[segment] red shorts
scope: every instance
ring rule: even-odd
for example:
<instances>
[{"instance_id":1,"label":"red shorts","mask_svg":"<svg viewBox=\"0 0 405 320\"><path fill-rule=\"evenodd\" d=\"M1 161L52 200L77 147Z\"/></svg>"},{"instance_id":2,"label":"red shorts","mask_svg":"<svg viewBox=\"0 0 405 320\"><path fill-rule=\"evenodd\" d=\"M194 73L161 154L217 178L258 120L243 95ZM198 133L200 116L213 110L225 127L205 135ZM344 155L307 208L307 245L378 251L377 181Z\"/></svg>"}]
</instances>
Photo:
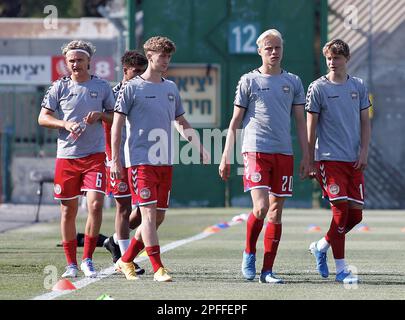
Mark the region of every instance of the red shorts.
<instances>
[{"instance_id":1,"label":"red shorts","mask_svg":"<svg viewBox=\"0 0 405 320\"><path fill-rule=\"evenodd\" d=\"M157 203L157 209L164 210L168 209L170 194L172 183L172 173L173 169L172 166L137 165L128 168L128 179L131 181L130 186L132 197L132 203L133 207L138 206L142 206Z\"/></svg>"},{"instance_id":2,"label":"red shorts","mask_svg":"<svg viewBox=\"0 0 405 320\"><path fill-rule=\"evenodd\" d=\"M115 198L131 197L131 193L128 182L128 174L126 169L125 167L122 171L122 175L121 179L115 179L111 178L110 173L110 167L106 166L106 191L107 195L111 195Z\"/></svg>"},{"instance_id":3,"label":"red shorts","mask_svg":"<svg viewBox=\"0 0 405 320\"><path fill-rule=\"evenodd\" d=\"M322 189L323 197L327 198L331 201L338 200L348 200L356 202L360 204L364 204L364 196L365 192L364 181L364 176L362 170L355 170L353 166L355 162L329 161L316 162L317 172L317 179Z\"/></svg>"},{"instance_id":4,"label":"red shorts","mask_svg":"<svg viewBox=\"0 0 405 320\"><path fill-rule=\"evenodd\" d=\"M93 191L100 192L105 194L106 185L105 172L105 153L97 153L82 158L70 159L62 159L58 158L56 159L54 183L54 195L55 199L66 200L77 198L87 191Z\"/></svg>"},{"instance_id":5,"label":"red shorts","mask_svg":"<svg viewBox=\"0 0 405 320\"><path fill-rule=\"evenodd\" d=\"M265 188L269 190L269 193L279 197L292 197L293 181L293 169L294 163L292 155L247 152L243 154L244 162L244 174L243 179L245 192L259 188Z\"/></svg>"}]
</instances>

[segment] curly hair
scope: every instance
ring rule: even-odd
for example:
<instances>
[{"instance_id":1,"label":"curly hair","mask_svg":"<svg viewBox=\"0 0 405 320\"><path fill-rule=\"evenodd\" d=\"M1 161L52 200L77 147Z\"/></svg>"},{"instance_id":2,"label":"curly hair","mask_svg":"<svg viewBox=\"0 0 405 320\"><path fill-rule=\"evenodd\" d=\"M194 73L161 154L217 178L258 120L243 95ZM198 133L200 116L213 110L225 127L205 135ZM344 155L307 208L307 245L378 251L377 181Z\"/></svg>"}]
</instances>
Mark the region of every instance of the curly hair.
<instances>
[{"instance_id":1,"label":"curly hair","mask_svg":"<svg viewBox=\"0 0 405 320\"><path fill-rule=\"evenodd\" d=\"M145 56L141 53L135 50L129 50L131 51L126 51L122 57L121 58L121 62L123 66L133 67L136 66L143 66L147 65L148 61Z\"/></svg>"},{"instance_id":2,"label":"curly hair","mask_svg":"<svg viewBox=\"0 0 405 320\"><path fill-rule=\"evenodd\" d=\"M156 37L152 37L146 41L143 47L146 54L149 51L159 52L163 52L168 54L172 54L176 52L176 47L173 41L168 38L160 36L154 36Z\"/></svg>"},{"instance_id":3,"label":"curly hair","mask_svg":"<svg viewBox=\"0 0 405 320\"><path fill-rule=\"evenodd\" d=\"M81 40L75 40L63 45L61 49L62 49L62 53L65 57L68 51L77 49L86 51L89 55L91 57L93 56L96 51L96 47L90 42L85 41Z\"/></svg>"},{"instance_id":4,"label":"curly hair","mask_svg":"<svg viewBox=\"0 0 405 320\"><path fill-rule=\"evenodd\" d=\"M347 58L351 57L350 56L350 51L349 47L347 43L340 39L335 39L326 43L323 48L323 54L325 57L328 52L334 53L332 54L342 55Z\"/></svg>"}]
</instances>

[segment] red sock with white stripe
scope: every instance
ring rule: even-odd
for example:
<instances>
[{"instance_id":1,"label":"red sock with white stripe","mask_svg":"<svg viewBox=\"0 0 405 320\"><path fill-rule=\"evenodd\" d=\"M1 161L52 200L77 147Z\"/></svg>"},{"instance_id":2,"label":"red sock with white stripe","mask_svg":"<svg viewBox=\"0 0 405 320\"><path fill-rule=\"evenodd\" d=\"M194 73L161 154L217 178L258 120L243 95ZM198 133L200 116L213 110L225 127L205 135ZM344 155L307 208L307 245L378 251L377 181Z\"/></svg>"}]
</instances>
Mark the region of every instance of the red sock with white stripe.
<instances>
[{"instance_id":1,"label":"red sock with white stripe","mask_svg":"<svg viewBox=\"0 0 405 320\"><path fill-rule=\"evenodd\" d=\"M247 253L251 253L255 254L256 252L256 248L257 240L263 227L264 219L260 219L256 218L254 214L250 212L250 214L247 221L247 226L246 245L245 252Z\"/></svg>"},{"instance_id":2,"label":"red sock with white stripe","mask_svg":"<svg viewBox=\"0 0 405 320\"><path fill-rule=\"evenodd\" d=\"M138 240L134 237L133 237L127 249L124 254L123 256L122 254L121 260L126 263L132 262L139 253L141 251L145 248L144 243L140 240Z\"/></svg>"},{"instance_id":3,"label":"red sock with white stripe","mask_svg":"<svg viewBox=\"0 0 405 320\"><path fill-rule=\"evenodd\" d=\"M329 230L327 233L327 239L330 243L332 248L334 259L344 259L345 243L345 230L347 221L348 213L348 202L339 202L341 203L332 204L332 210L333 216Z\"/></svg>"},{"instance_id":4,"label":"red sock with white stripe","mask_svg":"<svg viewBox=\"0 0 405 320\"><path fill-rule=\"evenodd\" d=\"M159 245L155 246L145 247L145 249L148 255L151 262L152 266L154 272L157 272L160 267L163 267L160 256L160 246Z\"/></svg>"},{"instance_id":5,"label":"red sock with white stripe","mask_svg":"<svg viewBox=\"0 0 405 320\"><path fill-rule=\"evenodd\" d=\"M282 224L275 224L269 222L266 228L264 238L264 256L262 272L267 271L271 271L273 267L274 262L277 252L282 232Z\"/></svg>"}]
</instances>

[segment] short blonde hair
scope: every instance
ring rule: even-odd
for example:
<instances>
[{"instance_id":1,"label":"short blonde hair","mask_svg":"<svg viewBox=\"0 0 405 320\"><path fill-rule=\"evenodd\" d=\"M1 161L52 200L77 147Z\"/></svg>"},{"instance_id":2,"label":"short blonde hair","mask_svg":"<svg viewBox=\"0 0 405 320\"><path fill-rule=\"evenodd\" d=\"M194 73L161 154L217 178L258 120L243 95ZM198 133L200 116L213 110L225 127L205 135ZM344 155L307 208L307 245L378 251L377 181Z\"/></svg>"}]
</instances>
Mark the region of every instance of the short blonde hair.
<instances>
[{"instance_id":1,"label":"short blonde hair","mask_svg":"<svg viewBox=\"0 0 405 320\"><path fill-rule=\"evenodd\" d=\"M257 38L256 43L259 48L264 39L271 36L274 36L280 39L282 44L283 44L283 40L284 41L281 34L278 30L274 29L269 29L265 31Z\"/></svg>"},{"instance_id":2,"label":"short blonde hair","mask_svg":"<svg viewBox=\"0 0 405 320\"><path fill-rule=\"evenodd\" d=\"M350 56L350 51L349 47L347 43L340 39L335 39L326 43L323 48L323 54L326 58L326 54L329 52L334 53L332 54L342 55L347 58L351 57Z\"/></svg>"},{"instance_id":3,"label":"short blonde hair","mask_svg":"<svg viewBox=\"0 0 405 320\"><path fill-rule=\"evenodd\" d=\"M172 54L176 51L176 47L173 41L166 37L158 36L154 36L156 37L152 37L146 41L143 47L146 54L148 51L159 52L163 52L168 54Z\"/></svg>"},{"instance_id":4,"label":"short blonde hair","mask_svg":"<svg viewBox=\"0 0 405 320\"><path fill-rule=\"evenodd\" d=\"M81 40L74 40L64 45L63 45L61 49L62 49L62 53L65 57L70 50L82 50L86 51L89 55L89 58L93 56L96 50L96 47L90 42L85 41Z\"/></svg>"}]
</instances>

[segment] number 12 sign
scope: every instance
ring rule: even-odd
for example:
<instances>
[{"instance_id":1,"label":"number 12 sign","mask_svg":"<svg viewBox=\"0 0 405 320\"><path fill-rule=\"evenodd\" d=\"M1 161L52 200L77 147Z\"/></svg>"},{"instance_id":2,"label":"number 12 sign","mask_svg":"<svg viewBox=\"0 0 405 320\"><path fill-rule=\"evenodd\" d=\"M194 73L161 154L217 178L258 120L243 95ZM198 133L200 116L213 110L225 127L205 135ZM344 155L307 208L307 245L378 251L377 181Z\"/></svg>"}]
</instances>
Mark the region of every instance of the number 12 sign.
<instances>
[{"instance_id":1,"label":"number 12 sign","mask_svg":"<svg viewBox=\"0 0 405 320\"><path fill-rule=\"evenodd\" d=\"M233 22L229 23L228 37L228 41L229 53L234 54L253 54L257 53L256 39L259 35L258 32L260 29L260 23Z\"/></svg>"}]
</instances>

